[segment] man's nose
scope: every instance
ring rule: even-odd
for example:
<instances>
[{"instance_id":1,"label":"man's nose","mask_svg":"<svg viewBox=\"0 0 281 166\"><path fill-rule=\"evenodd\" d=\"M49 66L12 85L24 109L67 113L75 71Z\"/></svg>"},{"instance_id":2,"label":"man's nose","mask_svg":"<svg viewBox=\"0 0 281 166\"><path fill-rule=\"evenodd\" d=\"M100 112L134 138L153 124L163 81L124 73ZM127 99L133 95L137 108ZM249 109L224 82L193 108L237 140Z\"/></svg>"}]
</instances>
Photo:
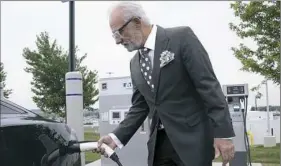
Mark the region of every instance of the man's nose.
<instances>
[{"instance_id":1,"label":"man's nose","mask_svg":"<svg viewBox=\"0 0 281 166\"><path fill-rule=\"evenodd\" d=\"M116 38L115 41L117 45L122 43L123 39L122 41L122 38Z\"/></svg>"}]
</instances>

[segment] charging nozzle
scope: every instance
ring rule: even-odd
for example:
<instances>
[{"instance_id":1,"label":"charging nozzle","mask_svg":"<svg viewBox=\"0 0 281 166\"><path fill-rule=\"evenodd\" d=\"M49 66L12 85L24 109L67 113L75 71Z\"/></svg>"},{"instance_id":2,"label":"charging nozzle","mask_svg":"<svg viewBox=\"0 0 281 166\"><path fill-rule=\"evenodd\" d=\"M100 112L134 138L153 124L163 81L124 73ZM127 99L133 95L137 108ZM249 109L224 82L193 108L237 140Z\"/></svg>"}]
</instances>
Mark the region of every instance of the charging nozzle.
<instances>
[{"instance_id":1,"label":"charging nozzle","mask_svg":"<svg viewBox=\"0 0 281 166\"><path fill-rule=\"evenodd\" d=\"M62 147L54 151L50 154L46 156L45 156L47 164L49 166L49 164L53 162L57 157L66 155L67 154L79 153L81 152L92 151L98 148L98 143L96 142L82 141L84 142L76 142L70 145ZM115 152L115 151L105 144L102 144L102 148L106 149L105 150L105 152L109 158L118 164L118 166L122 166L121 162L120 162L119 158Z\"/></svg>"},{"instance_id":2,"label":"charging nozzle","mask_svg":"<svg viewBox=\"0 0 281 166\"><path fill-rule=\"evenodd\" d=\"M91 151L92 151L98 148L98 143L96 142L79 142L81 143L71 145L69 148L70 149L72 150L70 151L77 150L79 149L80 152ZM118 166L122 166L121 162L120 161L118 156L115 151L105 144L102 144L101 147L105 149L105 153L107 154L109 158L118 164Z\"/></svg>"}]
</instances>

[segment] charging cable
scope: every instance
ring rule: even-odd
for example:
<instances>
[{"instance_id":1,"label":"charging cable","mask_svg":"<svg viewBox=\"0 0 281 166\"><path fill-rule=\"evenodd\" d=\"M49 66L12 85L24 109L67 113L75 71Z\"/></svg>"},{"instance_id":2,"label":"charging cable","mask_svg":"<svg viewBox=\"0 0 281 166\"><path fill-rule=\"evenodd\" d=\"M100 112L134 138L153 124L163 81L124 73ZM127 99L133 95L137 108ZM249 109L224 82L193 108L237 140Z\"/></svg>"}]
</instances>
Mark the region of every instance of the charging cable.
<instances>
[{"instance_id":1,"label":"charging cable","mask_svg":"<svg viewBox=\"0 0 281 166\"><path fill-rule=\"evenodd\" d=\"M80 141L82 142L77 142L70 144L71 145L61 147L55 150L51 153L49 155L45 155L42 160L41 163L45 163L41 165L43 165L50 166L58 157L63 156L67 154L79 153L81 152L92 151L98 148L98 144L97 142L85 141ZM122 166L118 156L115 151L105 144L102 144L101 147L105 149L105 152L111 160L113 160L118 166Z\"/></svg>"},{"instance_id":2,"label":"charging cable","mask_svg":"<svg viewBox=\"0 0 281 166\"><path fill-rule=\"evenodd\" d=\"M244 138L245 146L248 156L248 161L247 165L248 165L252 166L251 159L250 147L249 140L247 134L247 125L246 121L248 104L248 96L245 96L245 98L241 98L239 99L243 102L244 106L244 111L242 111L242 115L244 124Z\"/></svg>"}]
</instances>

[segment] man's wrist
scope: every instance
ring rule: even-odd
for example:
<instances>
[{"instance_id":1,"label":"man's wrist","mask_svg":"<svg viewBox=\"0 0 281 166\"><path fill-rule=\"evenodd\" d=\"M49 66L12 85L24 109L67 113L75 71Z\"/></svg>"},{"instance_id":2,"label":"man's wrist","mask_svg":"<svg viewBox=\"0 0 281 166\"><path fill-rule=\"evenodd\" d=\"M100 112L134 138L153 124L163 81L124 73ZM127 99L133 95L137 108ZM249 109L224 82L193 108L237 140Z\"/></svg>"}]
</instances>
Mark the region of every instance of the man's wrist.
<instances>
[{"instance_id":1,"label":"man's wrist","mask_svg":"<svg viewBox=\"0 0 281 166\"><path fill-rule=\"evenodd\" d=\"M107 134L111 137L114 142L117 148L118 147L120 150L123 146L123 145L119 139L117 138L115 134L111 133Z\"/></svg>"},{"instance_id":2,"label":"man's wrist","mask_svg":"<svg viewBox=\"0 0 281 166\"><path fill-rule=\"evenodd\" d=\"M227 138L219 138L222 139L231 139L232 141L233 137L229 137Z\"/></svg>"},{"instance_id":3,"label":"man's wrist","mask_svg":"<svg viewBox=\"0 0 281 166\"><path fill-rule=\"evenodd\" d=\"M215 143L217 141L219 141L222 140L220 141L224 140L233 142L233 137L230 137L226 138L214 138Z\"/></svg>"}]
</instances>

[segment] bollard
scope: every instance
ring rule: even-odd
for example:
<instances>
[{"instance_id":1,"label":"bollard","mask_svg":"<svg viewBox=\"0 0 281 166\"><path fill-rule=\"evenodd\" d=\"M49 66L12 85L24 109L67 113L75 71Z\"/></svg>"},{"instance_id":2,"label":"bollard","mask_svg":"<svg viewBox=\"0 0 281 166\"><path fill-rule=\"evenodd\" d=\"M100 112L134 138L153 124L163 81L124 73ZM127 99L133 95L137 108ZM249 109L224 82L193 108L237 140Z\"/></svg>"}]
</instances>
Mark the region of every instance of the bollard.
<instances>
[{"instance_id":1,"label":"bollard","mask_svg":"<svg viewBox=\"0 0 281 166\"><path fill-rule=\"evenodd\" d=\"M67 123L71 128L75 130L78 138L78 141L84 141L84 137L83 116L83 88L82 75L80 72L74 71L76 72L70 72L66 73L65 80L66 78L66 117ZM85 166L85 154L81 152L81 166Z\"/></svg>"}]
</instances>

